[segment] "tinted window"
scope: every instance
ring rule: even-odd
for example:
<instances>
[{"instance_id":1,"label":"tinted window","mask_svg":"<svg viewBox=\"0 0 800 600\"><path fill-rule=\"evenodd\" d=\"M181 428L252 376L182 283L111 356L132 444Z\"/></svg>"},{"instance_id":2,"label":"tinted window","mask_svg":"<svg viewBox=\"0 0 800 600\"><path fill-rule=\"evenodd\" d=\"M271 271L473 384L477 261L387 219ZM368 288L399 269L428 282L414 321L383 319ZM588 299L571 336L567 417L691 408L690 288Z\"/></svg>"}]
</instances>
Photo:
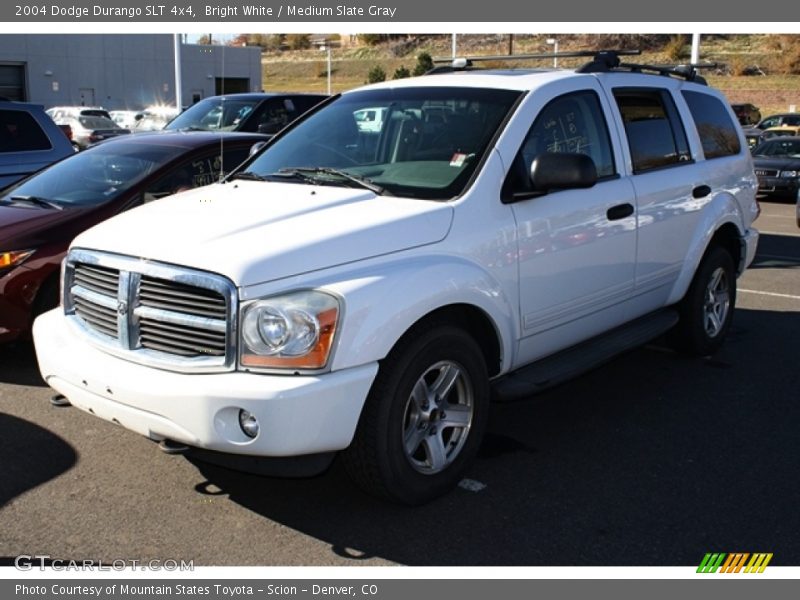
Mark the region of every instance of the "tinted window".
<instances>
[{"instance_id":1,"label":"tinted window","mask_svg":"<svg viewBox=\"0 0 800 600\"><path fill-rule=\"evenodd\" d=\"M44 150L49 150L52 146L47 136L33 117L26 112L15 110L0 110L0 152L14 152Z\"/></svg>"},{"instance_id":2,"label":"tinted window","mask_svg":"<svg viewBox=\"0 0 800 600\"><path fill-rule=\"evenodd\" d=\"M634 172L638 173L652 169L669 166L691 159L685 134L672 99L667 90L617 88L613 92L623 120L632 157Z\"/></svg>"},{"instance_id":3,"label":"tinted window","mask_svg":"<svg viewBox=\"0 0 800 600\"><path fill-rule=\"evenodd\" d=\"M525 139L509 175L511 192L524 192L531 188L529 173L532 162L539 155L545 153L569 153L586 155L593 159L597 172L598 178L607 177L616 173L606 120L596 94L590 91L583 91L562 96L553 100L543 108L537 116Z\"/></svg>"},{"instance_id":4,"label":"tinted window","mask_svg":"<svg viewBox=\"0 0 800 600\"><path fill-rule=\"evenodd\" d=\"M214 183L220 179L220 173L230 171L246 159L249 153L249 147L241 147L239 148L225 148L223 156L217 148L212 152L196 157L170 169L168 172L147 188L145 195L145 202L180 192Z\"/></svg>"},{"instance_id":5,"label":"tinted window","mask_svg":"<svg viewBox=\"0 0 800 600\"><path fill-rule=\"evenodd\" d=\"M254 109L260 99L245 99L234 97L215 97L203 100L193 105L170 122L164 129L169 130L179 130L183 129L196 130L239 130L241 124Z\"/></svg>"},{"instance_id":6,"label":"tinted window","mask_svg":"<svg viewBox=\"0 0 800 600\"><path fill-rule=\"evenodd\" d=\"M66 205L97 205L114 199L135 184L181 153L183 149L155 145L101 144L59 162L17 185L3 191L2 199L9 199L15 196L33 196Z\"/></svg>"},{"instance_id":7,"label":"tinted window","mask_svg":"<svg viewBox=\"0 0 800 600\"><path fill-rule=\"evenodd\" d=\"M707 94L689 91L682 92L693 117L702 145L705 157L714 158L738 154L741 149L737 130L722 102L713 96Z\"/></svg>"},{"instance_id":8,"label":"tinted window","mask_svg":"<svg viewBox=\"0 0 800 600\"><path fill-rule=\"evenodd\" d=\"M273 134L279 131L297 116L294 103L289 99L275 98L264 102L260 108L257 121L256 130L261 133Z\"/></svg>"},{"instance_id":9,"label":"tinted window","mask_svg":"<svg viewBox=\"0 0 800 600\"><path fill-rule=\"evenodd\" d=\"M753 150L753 155L764 156L786 156L794 158L800 158L800 140L792 139L778 139L761 144Z\"/></svg>"},{"instance_id":10,"label":"tinted window","mask_svg":"<svg viewBox=\"0 0 800 600\"><path fill-rule=\"evenodd\" d=\"M101 116L82 116L78 118L79 123L86 129L117 129L118 127L114 121L108 118Z\"/></svg>"}]
</instances>

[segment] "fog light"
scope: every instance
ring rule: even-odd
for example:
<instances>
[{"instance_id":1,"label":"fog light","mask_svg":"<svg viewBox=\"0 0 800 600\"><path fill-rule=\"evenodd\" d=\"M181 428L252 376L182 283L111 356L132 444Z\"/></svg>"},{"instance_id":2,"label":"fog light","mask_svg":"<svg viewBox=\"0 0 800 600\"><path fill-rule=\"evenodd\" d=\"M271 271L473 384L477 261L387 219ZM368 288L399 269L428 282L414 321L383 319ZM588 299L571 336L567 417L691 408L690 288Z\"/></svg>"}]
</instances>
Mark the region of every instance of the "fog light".
<instances>
[{"instance_id":1,"label":"fog light","mask_svg":"<svg viewBox=\"0 0 800 600\"><path fill-rule=\"evenodd\" d=\"M255 438L258 434L259 430L259 426L256 416L243 409L239 411L239 423L242 430L249 438Z\"/></svg>"}]
</instances>

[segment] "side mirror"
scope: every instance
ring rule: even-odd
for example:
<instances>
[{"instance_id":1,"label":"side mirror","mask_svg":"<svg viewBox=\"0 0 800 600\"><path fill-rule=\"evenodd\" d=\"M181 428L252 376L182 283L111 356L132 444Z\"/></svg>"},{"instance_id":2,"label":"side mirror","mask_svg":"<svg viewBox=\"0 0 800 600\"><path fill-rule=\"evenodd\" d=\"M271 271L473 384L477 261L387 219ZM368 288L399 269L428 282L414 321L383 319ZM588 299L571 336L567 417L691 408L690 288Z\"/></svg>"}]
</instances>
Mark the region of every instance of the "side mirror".
<instances>
[{"instance_id":1,"label":"side mirror","mask_svg":"<svg viewBox=\"0 0 800 600\"><path fill-rule=\"evenodd\" d=\"M556 190L586 188L592 187L597 182L597 174L595 164L589 156L583 154L565 153L543 153L535 156L530 169L530 180L534 192L545 193Z\"/></svg>"},{"instance_id":2,"label":"side mirror","mask_svg":"<svg viewBox=\"0 0 800 600\"><path fill-rule=\"evenodd\" d=\"M249 155L250 156L252 156L259 152L266 144L268 142L264 141L260 141L253 144L254 145L250 148Z\"/></svg>"}]
</instances>

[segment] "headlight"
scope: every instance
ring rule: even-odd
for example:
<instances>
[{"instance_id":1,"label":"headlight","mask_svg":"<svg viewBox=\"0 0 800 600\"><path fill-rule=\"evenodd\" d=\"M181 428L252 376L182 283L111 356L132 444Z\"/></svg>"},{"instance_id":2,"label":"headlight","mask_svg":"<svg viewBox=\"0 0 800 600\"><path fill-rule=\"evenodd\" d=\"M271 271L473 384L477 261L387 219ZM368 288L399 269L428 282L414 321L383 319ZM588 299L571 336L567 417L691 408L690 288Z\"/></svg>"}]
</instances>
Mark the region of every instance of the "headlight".
<instances>
[{"instance_id":1,"label":"headlight","mask_svg":"<svg viewBox=\"0 0 800 600\"><path fill-rule=\"evenodd\" d=\"M7 252L0 251L0 271L12 267L18 266L34 253L34 250L18 250L16 251L5 251Z\"/></svg>"},{"instance_id":2,"label":"headlight","mask_svg":"<svg viewBox=\"0 0 800 600\"><path fill-rule=\"evenodd\" d=\"M327 364L339 316L339 302L333 295L317 291L305 291L249 302L242 307L241 348L240 362L243 367L266 368L321 369Z\"/></svg>"},{"instance_id":3,"label":"headlight","mask_svg":"<svg viewBox=\"0 0 800 600\"><path fill-rule=\"evenodd\" d=\"M781 171L780 173L780 177L783 178L797 178L799 173L797 170L790 170L786 171Z\"/></svg>"}]
</instances>

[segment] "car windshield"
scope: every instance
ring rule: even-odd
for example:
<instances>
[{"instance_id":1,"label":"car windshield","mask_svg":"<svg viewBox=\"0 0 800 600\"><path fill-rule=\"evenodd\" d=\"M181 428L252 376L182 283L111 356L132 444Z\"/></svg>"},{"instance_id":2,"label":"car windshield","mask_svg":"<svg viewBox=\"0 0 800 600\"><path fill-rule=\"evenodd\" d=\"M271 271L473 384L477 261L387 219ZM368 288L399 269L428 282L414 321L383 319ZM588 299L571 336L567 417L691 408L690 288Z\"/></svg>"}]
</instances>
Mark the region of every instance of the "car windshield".
<instances>
[{"instance_id":1,"label":"car windshield","mask_svg":"<svg viewBox=\"0 0 800 600\"><path fill-rule=\"evenodd\" d=\"M117 143L99 145L81 152L61 161L16 185L3 190L0 202L13 201L13 198L28 197L42 199L62 206L85 206L96 205L112 200L151 173L180 154L181 148L138 144Z\"/></svg>"},{"instance_id":2,"label":"car windshield","mask_svg":"<svg viewBox=\"0 0 800 600\"><path fill-rule=\"evenodd\" d=\"M753 154L759 156L789 157L796 158L800 158L800 140L776 140L762 144L753 150Z\"/></svg>"},{"instance_id":3,"label":"car windshield","mask_svg":"<svg viewBox=\"0 0 800 600\"><path fill-rule=\"evenodd\" d=\"M290 129L242 168L244 172L265 178L290 182L369 187L378 193L430 199L449 199L462 193L502 122L521 93L517 91L473 88L420 87L416 88L384 88L347 93Z\"/></svg>"},{"instance_id":4,"label":"car windshield","mask_svg":"<svg viewBox=\"0 0 800 600\"><path fill-rule=\"evenodd\" d=\"M220 97L216 97L203 100L193 105L170 122L164 129L169 130L180 130L184 129L199 130L224 130L228 131L237 130L242 122L253 110L259 103L258 99L247 100L243 99Z\"/></svg>"},{"instance_id":5,"label":"car windshield","mask_svg":"<svg viewBox=\"0 0 800 600\"><path fill-rule=\"evenodd\" d=\"M98 129L117 129L118 125L110 119L102 116L80 116L78 119L83 128L97 130Z\"/></svg>"}]
</instances>

